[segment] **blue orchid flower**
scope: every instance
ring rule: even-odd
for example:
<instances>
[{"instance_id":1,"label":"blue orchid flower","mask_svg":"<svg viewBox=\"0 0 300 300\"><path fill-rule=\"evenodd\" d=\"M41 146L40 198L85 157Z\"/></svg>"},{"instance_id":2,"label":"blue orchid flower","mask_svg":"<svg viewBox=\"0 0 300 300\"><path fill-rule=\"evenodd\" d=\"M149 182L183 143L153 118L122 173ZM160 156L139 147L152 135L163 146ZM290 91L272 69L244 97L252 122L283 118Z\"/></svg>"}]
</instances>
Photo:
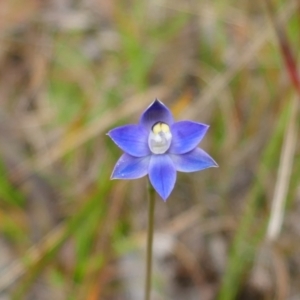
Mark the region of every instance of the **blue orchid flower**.
<instances>
[{"instance_id":1,"label":"blue orchid flower","mask_svg":"<svg viewBox=\"0 0 300 300\"><path fill-rule=\"evenodd\" d=\"M203 150L197 147L207 132L209 126L204 124L190 121L184 121L174 122L172 114L168 108L160 101L157 99L145 110L140 119L139 124L135 125L127 125L116 128L108 132L108 136L115 142L115 144L125 152L120 158L116 164L110 179L135 179L140 178L148 174L150 181L154 188L164 201L168 198L174 187L176 180L177 171L182 172L193 172L212 167L218 167L217 163Z\"/></svg>"}]
</instances>

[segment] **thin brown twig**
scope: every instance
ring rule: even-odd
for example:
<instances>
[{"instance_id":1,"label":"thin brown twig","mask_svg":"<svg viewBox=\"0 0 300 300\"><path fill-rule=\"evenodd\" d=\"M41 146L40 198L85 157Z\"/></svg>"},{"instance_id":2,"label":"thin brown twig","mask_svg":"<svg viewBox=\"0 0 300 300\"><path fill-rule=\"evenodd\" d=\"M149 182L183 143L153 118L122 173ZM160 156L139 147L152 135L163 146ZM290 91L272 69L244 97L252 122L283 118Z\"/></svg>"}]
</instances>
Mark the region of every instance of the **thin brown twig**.
<instances>
[{"instance_id":1,"label":"thin brown twig","mask_svg":"<svg viewBox=\"0 0 300 300\"><path fill-rule=\"evenodd\" d=\"M297 68L297 63L285 30L283 25L276 16L275 10L273 4L271 0L265 0L266 6L275 31L277 36L282 57L289 76L291 81L291 82L299 95L300 97L300 77ZM298 3L298 7L300 7L299 2Z\"/></svg>"}]
</instances>

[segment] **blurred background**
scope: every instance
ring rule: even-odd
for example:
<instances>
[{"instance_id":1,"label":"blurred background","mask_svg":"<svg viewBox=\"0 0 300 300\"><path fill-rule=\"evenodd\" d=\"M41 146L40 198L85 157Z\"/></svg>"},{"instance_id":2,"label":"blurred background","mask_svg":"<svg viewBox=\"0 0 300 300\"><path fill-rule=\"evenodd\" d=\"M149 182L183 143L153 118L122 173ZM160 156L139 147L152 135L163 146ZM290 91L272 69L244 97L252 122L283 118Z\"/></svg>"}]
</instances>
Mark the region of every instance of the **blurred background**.
<instances>
[{"instance_id":1,"label":"blurred background","mask_svg":"<svg viewBox=\"0 0 300 300\"><path fill-rule=\"evenodd\" d=\"M76 0L7 0L0 2L0 299L57 300L74 299L99 300L141 300L143 295L147 213L147 179L143 178L135 181L110 181L110 174L121 152L104 133L118 125L137 122L141 113L157 97L170 108L178 120L188 119L209 124L210 129L200 146L218 162L219 167L192 174L179 173L175 189L166 203L156 198L153 299L191 300L228 299L300 299L300 160L298 107L300 88L296 62L300 47L300 1L288 0L259 1L243 0L202 1Z\"/></svg>"}]
</instances>

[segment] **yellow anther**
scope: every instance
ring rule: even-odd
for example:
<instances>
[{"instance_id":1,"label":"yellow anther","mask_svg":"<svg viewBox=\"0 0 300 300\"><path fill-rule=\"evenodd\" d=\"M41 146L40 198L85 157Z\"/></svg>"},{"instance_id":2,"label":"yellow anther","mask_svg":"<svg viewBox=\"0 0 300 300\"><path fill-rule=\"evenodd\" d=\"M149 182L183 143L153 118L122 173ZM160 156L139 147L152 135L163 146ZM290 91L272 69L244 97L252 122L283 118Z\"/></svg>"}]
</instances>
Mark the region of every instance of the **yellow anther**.
<instances>
[{"instance_id":1,"label":"yellow anther","mask_svg":"<svg viewBox=\"0 0 300 300\"><path fill-rule=\"evenodd\" d=\"M157 133L161 132L161 123L157 123L153 126L152 130L154 134L159 134Z\"/></svg>"},{"instance_id":2,"label":"yellow anther","mask_svg":"<svg viewBox=\"0 0 300 300\"><path fill-rule=\"evenodd\" d=\"M161 131L165 132L166 133L170 131L170 129L168 125L164 123L161 123Z\"/></svg>"},{"instance_id":3,"label":"yellow anther","mask_svg":"<svg viewBox=\"0 0 300 300\"><path fill-rule=\"evenodd\" d=\"M160 122L156 123L153 127L152 130L154 134L160 134L158 133L162 132L166 133L170 131L170 129L168 125L164 123Z\"/></svg>"}]
</instances>

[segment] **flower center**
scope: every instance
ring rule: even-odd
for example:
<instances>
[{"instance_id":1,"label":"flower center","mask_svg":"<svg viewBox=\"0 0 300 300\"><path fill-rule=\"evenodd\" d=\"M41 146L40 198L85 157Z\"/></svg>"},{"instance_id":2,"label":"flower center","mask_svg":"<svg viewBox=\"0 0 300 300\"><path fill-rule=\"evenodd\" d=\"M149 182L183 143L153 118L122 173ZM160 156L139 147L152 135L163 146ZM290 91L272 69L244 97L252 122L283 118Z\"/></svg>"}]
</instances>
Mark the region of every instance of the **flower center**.
<instances>
[{"instance_id":1,"label":"flower center","mask_svg":"<svg viewBox=\"0 0 300 300\"><path fill-rule=\"evenodd\" d=\"M153 126L148 138L148 144L150 149L152 153L157 154L162 154L166 152L169 148L171 143L172 137L169 126L166 124L162 122L158 122Z\"/></svg>"}]
</instances>

